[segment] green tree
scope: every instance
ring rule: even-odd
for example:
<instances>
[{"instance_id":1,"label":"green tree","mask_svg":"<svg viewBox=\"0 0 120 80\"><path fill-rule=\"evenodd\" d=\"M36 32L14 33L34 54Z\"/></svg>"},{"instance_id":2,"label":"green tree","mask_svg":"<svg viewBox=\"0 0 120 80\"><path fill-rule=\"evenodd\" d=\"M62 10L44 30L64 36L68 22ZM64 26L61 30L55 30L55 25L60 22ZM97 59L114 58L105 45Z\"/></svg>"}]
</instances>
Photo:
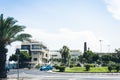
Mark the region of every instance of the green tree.
<instances>
[{"instance_id":1,"label":"green tree","mask_svg":"<svg viewBox=\"0 0 120 80\"><path fill-rule=\"evenodd\" d=\"M30 54L25 51L20 51L19 58L19 64L20 68L27 67L28 63L26 62L29 62L31 60L31 56L29 55ZM9 61L13 61L11 60L16 61L17 61L17 59L18 55L16 54L12 54L14 55L10 56Z\"/></svg>"},{"instance_id":2,"label":"green tree","mask_svg":"<svg viewBox=\"0 0 120 80\"><path fill-rule=\"evenodd\" d=\"M111 56L108 54L101 56L102 61L110 61L111 60Z\"/></svg>"},{"instance_id":3,"label":"green tree","mask_svg":"<svg viewBox=\"0 0 120 80\"><path fill-rule=\"evenodd\" d=\"M70 59L70 50L67 46L63 46L62 50L61 48L60 51L62 59L62 63L65 65L68 65L69 67Z\"/></svg>"},{"instance_id":4,"label":"green tree","mask_svg":"<svg viewBox=\"0 0 120 80\"><path fill-rule=\"evenodd\" d=\"M98 60L99 58L99 56L91 51L89 50L87 51L85 51L83 55L83 60L85 57L86 62L88 63L92 63Z\"/></svg>"},{"instance_id":5,"label":"green tree","mask_svg":"<svg viewBox=\"0 0 120 80\"><path fill-rule=\"evenodd\" d=\"M115 50L116 53L120 53L120 48L116 49Z\"/></svg>"},{"instance_id":6,"label":"green tree","mask_svg":"<svg viewBox=\"0 0 120 80\"><path fill-rule=\"evenodd\" d=\"M78 56L80 62L83 63L83 55L79 55L81 56Z\"/></svg>"},{"instance_id":7,"label":"green tree","mask_svg":"<svg viewBox=\"0 0 120 80\"><path fill-rule=\"evenodd\" d=\"M6 53L8 52L8 48L7 50L6 46L11 44L13 42L17 41L30 40L28 39L32 36L31 35L23 33L19 33L23 31L24 31L25 27L26 26L17 25L16 23L17 21L12 17L10 17L4 18L2 13L0 16L0 78L6 78L7 77L7 73L5 69L6 57Z\"/></svg>"}]
</instances>

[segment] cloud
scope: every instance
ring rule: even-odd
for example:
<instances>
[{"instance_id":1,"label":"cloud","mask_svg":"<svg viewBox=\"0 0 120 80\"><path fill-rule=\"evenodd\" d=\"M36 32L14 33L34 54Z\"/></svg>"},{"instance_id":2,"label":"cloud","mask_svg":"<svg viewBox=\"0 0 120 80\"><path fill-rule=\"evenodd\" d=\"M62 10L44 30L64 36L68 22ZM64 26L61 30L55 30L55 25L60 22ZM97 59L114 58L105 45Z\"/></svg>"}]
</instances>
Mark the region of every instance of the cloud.
<instances>
[{"instance_id":1,"label":"cloud","mask_svg":"<svg viewBox=\"0 0 120 80\"><path fill-rule=\"evenodd\" d=\"M107 4L107 8L110 13L112 13L113 18L118 19L116 20L120 20L120 0L105 0L105 1Z\"/></svg>"},{"instance_id":2,"label":"cloud","mask_svg":"<svg viewBox=\"0 0 120 80\"><path fill-rule=\"evenodd\" d=\"M63 45L67 45L70 49L78 49L82 51L83 51L83 46L84 42L87 42L89 47L94 51L97 51L99 47L99 41L97 37L95 36L93 32L89 31L85 30L87 31L78 31L78 32L70 30L71 29L63 28L59 29L56 33L52 33L44 30L29 28L28 28L24 31L30 34L32 34L33 38L34 39L38 41L42 41L43 42L51 49L58 49L62 48Z\"/></svg>"}]
</instances>

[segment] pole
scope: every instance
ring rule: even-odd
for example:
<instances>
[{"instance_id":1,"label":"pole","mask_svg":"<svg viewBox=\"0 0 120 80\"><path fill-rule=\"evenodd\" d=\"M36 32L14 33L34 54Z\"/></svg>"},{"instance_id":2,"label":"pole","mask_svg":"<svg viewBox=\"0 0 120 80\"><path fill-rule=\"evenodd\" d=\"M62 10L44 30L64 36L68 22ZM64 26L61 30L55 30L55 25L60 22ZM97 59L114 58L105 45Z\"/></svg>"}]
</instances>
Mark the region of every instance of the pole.
<instances>
[{"instance_id":1,"label":"pole","mask_svg":"<svg viewBox=\"0 0 120 80\"><path fill-rule=\"evenodd\" d=\"M102 53L102 40L98 40L100 41L100 53Z\"/></svg>"},{"instance_id":2,"label":"pole","mask_svg":"<svg viewBox=\"0 0 120 80\"><path fill-rule=\"evenodd\" d=\"M110 45L108 45L108 54L110 51Z\"/></svg>"},{"instance_id":3,"label":"pole","mask_svg":"<svg viewBox=\"0 0 120 80\"><path fill-rule=\"evenodd\" d=\"M19 80L19 53L18 55L18 70L17 68L18 75L17 76L18 80Z\"/></svg>"},{"instance_id":4,"label":"pole","mask_svg":"<svg viewBox=\"0 0 120 80\"><path fill-rule=\"evenodd\" d=\"M19 80L19 58L20 50L18 49L16 49L17 59L18 62L17 67L18 68L17 71L18 75L17 76L18 80Z\"/></svg>"}]
</instances>

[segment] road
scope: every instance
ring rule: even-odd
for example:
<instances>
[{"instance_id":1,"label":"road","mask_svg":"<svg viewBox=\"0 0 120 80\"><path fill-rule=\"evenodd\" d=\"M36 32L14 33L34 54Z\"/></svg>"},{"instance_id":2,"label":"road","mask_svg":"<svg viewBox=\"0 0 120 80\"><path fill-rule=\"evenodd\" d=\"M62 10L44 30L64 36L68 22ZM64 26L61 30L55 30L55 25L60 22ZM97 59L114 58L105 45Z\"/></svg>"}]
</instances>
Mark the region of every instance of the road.
<instances>
[{"instance_id":1,"label":"road","mask_svg":"<svg viewBox=\"0 0 120 80\"><path fill-rule=\"evenodd\" d=\"M62 73L47 71L40 71L36 69L30 69L32 70L24 69L20 69L19 71L19 75L21 79L26 80L89 80L87 79L92 80L120 80L120 73L111 73L113 74L109 73L93 73L95 74L87 73ZM17 74L18 74L17 70L10 70L12 71L8 72L8 78L12 78L12 80L16 78L17 78Z\"/></svg>"}]
</instances>

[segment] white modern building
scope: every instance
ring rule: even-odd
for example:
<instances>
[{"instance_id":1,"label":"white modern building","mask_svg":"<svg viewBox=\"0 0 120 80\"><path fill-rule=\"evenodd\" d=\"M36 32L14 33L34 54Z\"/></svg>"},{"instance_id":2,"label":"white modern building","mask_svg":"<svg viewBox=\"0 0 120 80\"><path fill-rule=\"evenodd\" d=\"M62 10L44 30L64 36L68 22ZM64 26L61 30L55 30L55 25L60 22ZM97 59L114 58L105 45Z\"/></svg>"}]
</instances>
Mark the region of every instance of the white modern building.
<instances>
[{"instance_id":1,"label":"white modern building","mask_svg":"<svg viewBox=\"0 0 120 80\"><path fill-rule=\"evenodd\" d=\"M49 50L45 44L35 41L31 41L31 42L24 41L21 45L21 50L23 50L28 51L28 52L31 56L31 62L30 63L32 67L34 67L38 64L43 65L47 63L48 63L48 62L50 58L49 54Z\"/></svg>"},{"instance_id":2,"label":"white modern building","mask_svg":"<svg viewBox=\"0 0 120 80\"><path fill-rule=\"evenodd\" d=\"M49 54L50 52L50 58L56 59L54 58L58 59L61 58L61 52L60 54L59 50L50 50ZM82 55L82 51L81 53L80 50L70 50L71 59L72 58L78 58L78 56Z\"/></svg>"}]
</instances>

